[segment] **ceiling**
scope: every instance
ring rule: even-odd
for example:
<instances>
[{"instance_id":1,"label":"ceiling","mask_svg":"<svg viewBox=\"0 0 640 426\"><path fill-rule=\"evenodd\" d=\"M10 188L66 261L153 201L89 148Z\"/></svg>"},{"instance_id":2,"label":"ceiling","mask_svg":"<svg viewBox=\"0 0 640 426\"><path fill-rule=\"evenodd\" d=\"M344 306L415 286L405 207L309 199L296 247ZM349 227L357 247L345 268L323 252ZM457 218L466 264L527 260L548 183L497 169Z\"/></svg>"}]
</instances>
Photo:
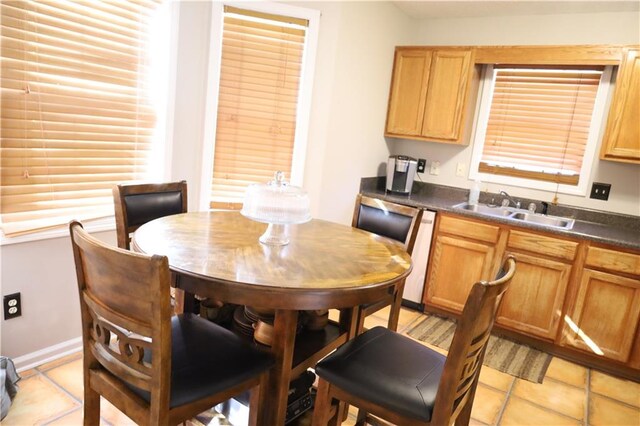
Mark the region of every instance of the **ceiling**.
<instances>
[{"instance_id":1,"label":"ceiling","mask_svg":"<svg viewBox=\"0 0 640 426\"><path fill-rule=\"evenodd\" d=\"M608 1L563 1L545 0L541 1L511 0L496 1L490 0L460 1L461 0L435 1L428 0L424 1L415 0L413 1L393 1L396 6L409 16L419 19L452 18L496 16L538 15L549 14L620 12L638 12L640 8L640 1L636 0L628 1L618 1L614 0Z\"/></svg>"}]
</instances>

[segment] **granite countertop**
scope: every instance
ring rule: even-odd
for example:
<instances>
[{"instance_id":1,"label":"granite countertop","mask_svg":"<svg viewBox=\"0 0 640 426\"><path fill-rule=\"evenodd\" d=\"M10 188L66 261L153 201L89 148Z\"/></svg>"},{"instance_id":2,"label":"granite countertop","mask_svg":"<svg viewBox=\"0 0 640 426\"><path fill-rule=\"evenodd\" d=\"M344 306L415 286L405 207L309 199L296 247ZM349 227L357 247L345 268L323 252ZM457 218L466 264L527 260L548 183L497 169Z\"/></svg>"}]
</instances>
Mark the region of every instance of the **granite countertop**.
<instances>
[{"instance_id":1,"label":"granite countertop","mask_svg":"<svg viewBox=\"0 0 640 426\"><path fill-rule=\"evenodd\" d=\"M465 189L419 182L415 182L411 194L405 195L386 192L384 188L385 182L385 177L374 177L361 179L360 192L366 195L380 198L401 204L418 207L438 212L442 211L504 224L546 232L572 238L587 240L620 247L640 250L640 217L579 208L569 206L549 204L548 213L550 215L576 219L572 229L567 230L529 222L522 222L461 209L454 209L454 205L467 201L469 190ZM502 201L503 196L496 194L481 192L479 201L481 204ZM542 204L536 200L516 198L525 207L531 202L536 203L539 211Z\"/></svg>"}]
</instances>

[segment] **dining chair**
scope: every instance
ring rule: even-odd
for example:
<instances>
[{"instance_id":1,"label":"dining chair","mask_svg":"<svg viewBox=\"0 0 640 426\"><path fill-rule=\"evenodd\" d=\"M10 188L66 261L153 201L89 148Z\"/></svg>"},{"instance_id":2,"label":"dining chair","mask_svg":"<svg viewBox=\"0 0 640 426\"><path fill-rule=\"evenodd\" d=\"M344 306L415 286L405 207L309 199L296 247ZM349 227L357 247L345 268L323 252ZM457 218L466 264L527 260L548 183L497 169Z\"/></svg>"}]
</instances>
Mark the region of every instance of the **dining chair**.
<instances>
[{"instance_id":1,"label":"dining chair","mask_svg":"<svg viewBox=\"0 0 640 426\"><path fill-rule=\"evenodd\" d=\"M395 424L404 425L466 425L469 421L479 375L487 344L501 299L516 270L516 259L512 256L507 256L495 280L490 282L482 281L474 284L467 299L447 356L442 355L414 340L382 327L376 327L347 342L326 358L318 363L315 370L319 377L318 389L313 416L313 426L326 425L331 419L331 402L334 398L359 408L357 424L363 425L369 413ZM332 417L341 419L343 413L338 412Z\"/></svg>"},{"instance_id":2,"label":"dining chair","mask_svg":"<svg viewBox=\"0 0 640 426\"><path fill-rule=\"evenodd\" d=\"M398 204L387 201L358 194L355 205L352 222L353 227L371 232L401 242L408 253L412 254L423 212L422 209ZM391 306L388 324L388 328L395 331L397 327L398 320L404 288L404 279L393 288L393 292L380 301L360 307L357 329L360 332L364 330L364 321L366 317L386 307Z\"/></svg>"},{"instance_id":3,"label":"dining chair","mask_svg":"<svg viewBox=\"0 0 640 426\"><path fill-rule=\"evenodd\" d=\"M129 184L121 184L113 186L113 193L118 247L130 250L131 234L142 225L148 222L165 216L187 212L187 184L185 180L176 182L164 183ZM188 294L172 285L171 296L175 302L175 313L183 312L186 304L190 312L196 309L194 295ZM175 285L177 277L172 274L171 281Z\"/></svg>"},{"instance_id":4,"label":"dining chair","mask_svg":"<svg viewBox=\"0 0 640 426\"><path fill-rule=\"evenodd\" d=\"M187 212L187 185L186 181L166 183L134 184L121 184L114 186L113 193L118 247L125 249L130 249L131 234L140 226L148 222L165 216Z\"/></svg>"},{"instance_id":5,"label":"dining chair","mask_svg":"<svg viewBox=\"0 0 640 426\"><path fill-rule=\"evenodd\" d=\"M76 269L81 311L83 345L84 425L97 425L100 421L100 395L105 398L134 421L140 425L176 424L186 420L233 396L250 389L250 418L253 425L261 425L261 412L258 401L273 361L270 354L253 347L231 332L193 314L180 314L172 317L169 296L169 270L167 258L159 255L149 256L109 246L90 236L79 222L74 221L69 225Z\"/></svg>"}]
</instances>

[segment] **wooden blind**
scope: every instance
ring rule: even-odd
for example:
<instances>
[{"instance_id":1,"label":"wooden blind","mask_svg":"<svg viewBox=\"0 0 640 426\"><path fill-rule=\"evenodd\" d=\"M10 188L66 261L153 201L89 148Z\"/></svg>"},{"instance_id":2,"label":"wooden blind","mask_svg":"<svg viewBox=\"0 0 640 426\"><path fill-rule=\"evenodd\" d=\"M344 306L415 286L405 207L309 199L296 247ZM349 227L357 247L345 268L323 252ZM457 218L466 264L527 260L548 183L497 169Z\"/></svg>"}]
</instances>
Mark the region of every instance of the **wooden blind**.
<instances>
[{"instance_id":1,"label":"wooden blind","mask_svg":"<svg viewBox=\"0 0 640 426\"><path fill-rule=\"evenodd\" d=\"M246 186L252 183L262 183L272 179L275 171L283 171L288 179L291 169L298 103L299 88L304 50L307 21L226 7L224 17L219 98L210 207L236 207L242 200Z\"/></svg>"},{"instance_id":2,"label":"wooden blind","mask_svg":"<svg viewBox=\"0 0 640 426\"><path fill-rule=\"evenodd\" d=\"M495 70L495 80L493 96L479 170L483 172L577 185L591 123L595 100L603 69L528 69L506 68Z\"/></svg>"},{"instance_id":3,"label":"wooden blind","mask_svg":"<svg viewBox=\"0 0 640 426\"><path fill-rule=\"evenodd\" d=\"M64 224L73 218L83 220L113 215L111 189L113 184L145 178L155 119L154 111L148 95L145 77L149 70L146 59L150 19L159 4L154 1L96 1L72 0L53 2L22 0L1 2L2 31L1 35L2 75L0 151L1 158L0 191L2 230L8 236Z\"/></svg>"}]
</instances>

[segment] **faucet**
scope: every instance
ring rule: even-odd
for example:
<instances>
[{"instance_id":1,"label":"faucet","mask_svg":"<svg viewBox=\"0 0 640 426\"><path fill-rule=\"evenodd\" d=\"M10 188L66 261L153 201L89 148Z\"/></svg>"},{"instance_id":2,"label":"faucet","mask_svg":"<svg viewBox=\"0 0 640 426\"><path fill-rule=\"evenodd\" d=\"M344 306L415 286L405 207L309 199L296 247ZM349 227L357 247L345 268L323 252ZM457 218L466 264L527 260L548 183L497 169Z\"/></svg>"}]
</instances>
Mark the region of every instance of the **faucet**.
<instances>
[{"instance_id":1,"label":"faucet","mask_svg":"<svg viewBox=\"0 0 640 426\"><path fill-rule=\"evenodd\" d=\"M504 201L507 201L505 200L503 200L503 206L506 207L511 203L512 203L516 206L515 207L519 209L520 208L520 204L519 200L517 203L507 192L501 190L499 194L507 197L508 201L505 206L505 204Z\"/></svg>"}]
</instances>

